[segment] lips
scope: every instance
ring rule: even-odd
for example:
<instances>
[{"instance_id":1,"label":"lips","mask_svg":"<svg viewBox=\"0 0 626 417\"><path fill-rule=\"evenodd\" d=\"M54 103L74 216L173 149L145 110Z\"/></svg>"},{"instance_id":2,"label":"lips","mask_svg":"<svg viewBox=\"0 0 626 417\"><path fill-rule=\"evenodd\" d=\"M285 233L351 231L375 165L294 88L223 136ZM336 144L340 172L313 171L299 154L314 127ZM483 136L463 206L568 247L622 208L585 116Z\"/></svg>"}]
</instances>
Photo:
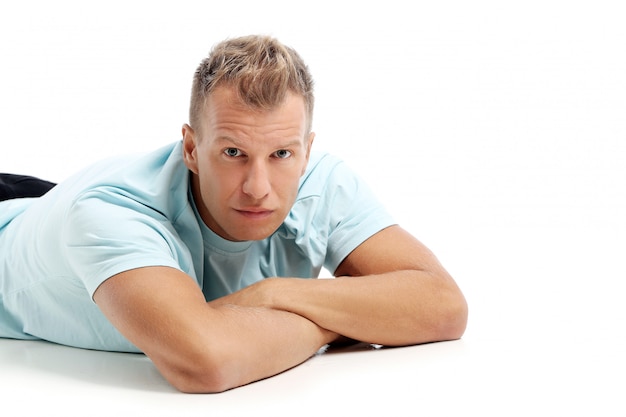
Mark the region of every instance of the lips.
<instances>
[{"instance_id":1,"label":"lips","mask_svg":"<svg viewBox=\"0 0 626 417\"><path fill-rule=\"evenodd\" d=\"M273 210L258 208L245 208L243 209L236 209L235 211L241 215L247 218L252 219L263 219L269 217L273 212Z\"/></svg>"}]
</instances>

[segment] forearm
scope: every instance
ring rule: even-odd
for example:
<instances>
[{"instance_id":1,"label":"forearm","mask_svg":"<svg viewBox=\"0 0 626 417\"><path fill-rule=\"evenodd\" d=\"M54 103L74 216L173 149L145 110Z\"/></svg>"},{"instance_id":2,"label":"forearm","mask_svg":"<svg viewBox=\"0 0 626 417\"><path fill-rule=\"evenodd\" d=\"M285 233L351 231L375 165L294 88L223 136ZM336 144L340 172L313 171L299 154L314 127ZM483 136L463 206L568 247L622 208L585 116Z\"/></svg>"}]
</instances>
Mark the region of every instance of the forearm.
<instances>
[{"instance_id":1,"label":"forearm","mask_svg":"<svg viewBox=\"0 0 626 417\"><path fill-rule=\"evenodd\" d=\"M410 270L376 275L317 280L287 279L276 279L271 283L272 289L268 291L271 307L289 311L307 318L325 328L354 339L366 342L387 345L405 345L460 338L465 328L467 309L464 298L452 280L421 271Z\"/></svg>"},{"instance_id":2,"label":"forearm","mask_svg":"<svg viewBox=\"0 0 626 417\"><path fill-rule=\"evenodd\" d=\"M335 339L337 335L294 313L255 306L233 305L232 301L224 298L208 304L194 280L180 271L165 267L136 268L107 279L95 292L94 300L105 315L124 336L147 355L167 380L178 389L185 392L218 392L277 374L306 360L321 347Z\"/></svg>"},{"instance_id":3,"label":"forearm","mask_svg":"<svg viewBox=\"0 0 626 417\"><path fill-rule=\"evenodd\" d=\"M187 392L217 392L243 385L272 376L300 364L316 353L321 347L335 339L337 335L320 327L304 317L285 311L274 310L260 307L243 307L226 304L212 309L212 320L218 320L219 325L213 322L211 334L203 338L206 345L198 348L203 350L200 358L209 358L205 367L185 357L185 365L168 361L161 370L171 382L180 389Z\"/></svg>"}]
</instances>

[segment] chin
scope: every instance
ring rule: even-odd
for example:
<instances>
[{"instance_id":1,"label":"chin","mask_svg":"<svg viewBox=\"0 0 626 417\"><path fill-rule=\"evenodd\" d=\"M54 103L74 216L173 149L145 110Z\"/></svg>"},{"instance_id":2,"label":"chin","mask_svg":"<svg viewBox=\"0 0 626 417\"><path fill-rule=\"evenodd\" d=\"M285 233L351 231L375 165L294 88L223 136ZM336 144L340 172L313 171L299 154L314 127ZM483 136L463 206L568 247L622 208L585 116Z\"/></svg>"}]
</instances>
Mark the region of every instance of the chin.
<instances>
[{"instance_id":1,"label":"chin","mask_svg":"<svg viewBox=\"0 0 626 417\"><path fill-rule=\"evenodd\" d=\"M270 230L264 230L261 228L255 228L253 229L248 229L233 231L233 233L228 235L232 237L228 240L241 241L259 241L267 238L273 234L278 228L274 228Z\"/></svg>"}]
</instances>

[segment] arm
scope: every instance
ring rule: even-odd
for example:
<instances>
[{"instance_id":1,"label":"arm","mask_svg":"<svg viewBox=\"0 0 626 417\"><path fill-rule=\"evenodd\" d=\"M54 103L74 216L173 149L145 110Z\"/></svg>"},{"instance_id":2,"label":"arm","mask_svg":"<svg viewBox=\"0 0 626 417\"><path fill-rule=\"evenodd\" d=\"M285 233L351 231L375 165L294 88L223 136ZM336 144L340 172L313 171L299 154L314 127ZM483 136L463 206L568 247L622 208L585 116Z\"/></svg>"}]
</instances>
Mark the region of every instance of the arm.
<instances>
[{"instance_id":1,"label":"arm","mask_svg":"<svg viewBox=\"0 0 626 417\"><path fill-rule=\"evenodd\" d=\"M307 318L322 327L350 338L366 342L387 345L406 345L456 339L461 337L465 330L467 319L467 305L460 289L431 252L413 237L398 226L393 226L379 232L357 247L341 264L335 274L339 278L316 280L278 278L266 280L224 298L219 302L229 302L240 305L259 305L294 313Z\"/></svg>"},{"instance_id":2,"label":"arm","mask_svg":"<svg viewBox=\"0 0 626 417\"><path fill-rule=\"evenodd\" d=\"M175 269L163 267L151 267L132 270L110 277L95 291L94 300L117 329L148 356L167 380L178 389L185 392L218 392L277 374L306 360L321 347L335 339L336 335L319 327L309 320L293 313L259 307L239 307L231 305L214 306L207 304L197 284L185 274Z\"/></svg>"}]
</instances>

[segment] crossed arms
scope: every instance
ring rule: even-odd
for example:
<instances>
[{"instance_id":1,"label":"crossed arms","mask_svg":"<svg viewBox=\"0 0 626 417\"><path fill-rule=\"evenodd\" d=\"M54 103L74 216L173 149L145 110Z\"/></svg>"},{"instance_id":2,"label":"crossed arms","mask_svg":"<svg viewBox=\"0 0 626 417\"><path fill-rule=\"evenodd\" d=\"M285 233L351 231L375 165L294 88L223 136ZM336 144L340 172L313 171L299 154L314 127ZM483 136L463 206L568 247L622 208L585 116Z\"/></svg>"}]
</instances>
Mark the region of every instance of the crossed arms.
<instances>
[{"instance_id":1,"label":"crossed arms","mask_svg":"<svg viewBox=\"0 0 626 417\"><path fill-rule=\"evenodd\" d=\"M364 242L346 258L335 272L336 279L269 278L220 299L207 303L199 287L189 276L175 269L163 267L140 268L119 274L105 281L95 292L94 299L103 312L119 331L147 355L170 383L182 392L219 392L274 375L305 361L323 346L344 338L390 346L397 346L456 339L463 335L467 320L467 304L457 285L427 248L397 225L379 232Z\"/></svg>"}]
</instances>

